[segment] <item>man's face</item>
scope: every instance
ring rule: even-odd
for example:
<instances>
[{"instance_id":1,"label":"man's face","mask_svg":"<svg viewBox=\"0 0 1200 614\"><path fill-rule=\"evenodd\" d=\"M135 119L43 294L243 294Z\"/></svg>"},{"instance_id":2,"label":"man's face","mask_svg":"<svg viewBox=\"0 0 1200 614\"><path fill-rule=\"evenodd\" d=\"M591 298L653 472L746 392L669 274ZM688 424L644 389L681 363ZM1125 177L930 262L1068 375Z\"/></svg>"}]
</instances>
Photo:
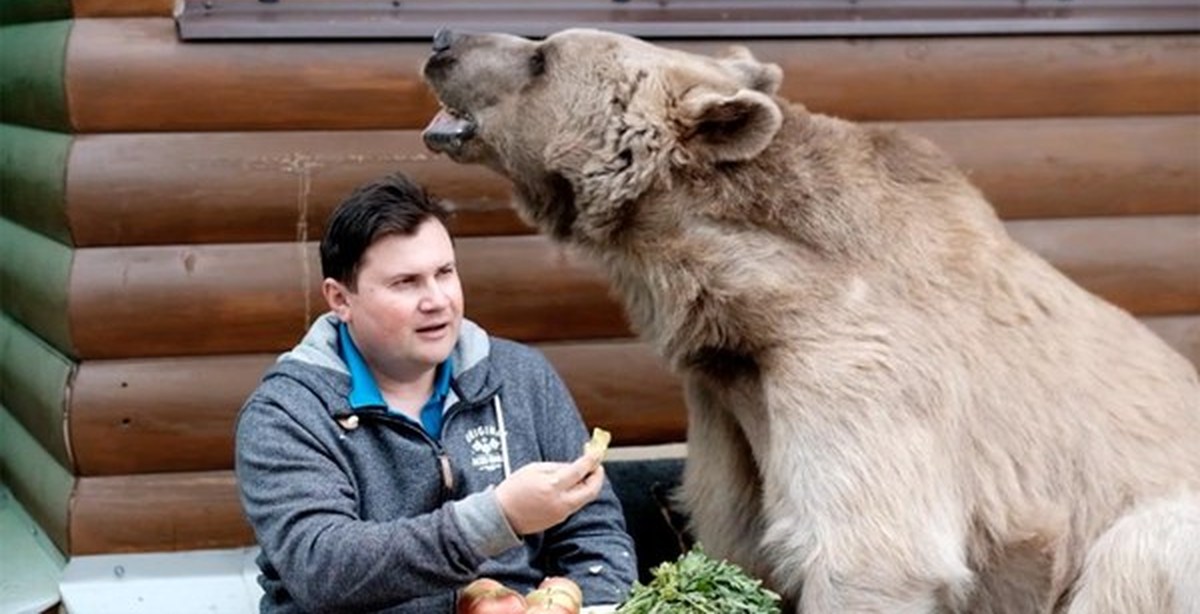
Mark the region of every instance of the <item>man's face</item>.
<instances>
[{"instance_id":1,"label":"man's face","mask_svg":"<svg viewBox=\"0 0 1200 614\"><path fill-rule=\"evenodd\" d=\"M456 267L454 249L447 231L439 221L431 218L422 223L413 236L389 235L374 242L364 254L359 267L356 290L352 292L336 281L326 280L326 296L335 312L348 326L356 344L373 371L395 379L408 379L431 369L448 357L458 338L463 312L462 290Z\"/></svg>"}]
</instances>

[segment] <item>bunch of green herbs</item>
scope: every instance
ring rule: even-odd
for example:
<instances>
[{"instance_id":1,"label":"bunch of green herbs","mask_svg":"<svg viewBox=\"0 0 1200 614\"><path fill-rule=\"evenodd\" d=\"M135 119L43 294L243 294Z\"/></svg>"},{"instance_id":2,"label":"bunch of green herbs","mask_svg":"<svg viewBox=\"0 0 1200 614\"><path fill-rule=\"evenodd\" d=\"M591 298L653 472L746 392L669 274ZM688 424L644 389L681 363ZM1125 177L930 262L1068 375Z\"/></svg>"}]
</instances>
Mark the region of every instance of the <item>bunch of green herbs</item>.
<instances>
[{"instance_id":1,"label":"bunch of green herbs","mask_svg":"<svg viewBox=\"0 0 1200 614\"><path fill-rule=\"evenodd\" d=\"M629 598L617 608L617 614L777 614L781 613L780 596L762 586L760 581L749 577L742 569L731 563L712 559L697 546L674 561L660 564L652 570L653 578L647 586L636 582Z\"/></svg>"}]
</instances>

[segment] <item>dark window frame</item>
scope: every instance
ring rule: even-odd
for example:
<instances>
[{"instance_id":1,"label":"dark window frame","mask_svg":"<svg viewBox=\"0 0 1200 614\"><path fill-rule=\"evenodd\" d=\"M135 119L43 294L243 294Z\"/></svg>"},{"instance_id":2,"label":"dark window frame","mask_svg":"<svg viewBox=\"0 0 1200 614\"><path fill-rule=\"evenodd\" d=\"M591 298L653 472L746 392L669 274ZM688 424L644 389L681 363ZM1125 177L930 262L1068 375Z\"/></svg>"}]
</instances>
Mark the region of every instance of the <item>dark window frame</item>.
<instances>
[{"instance_id":1,"label":"dark window frame","mask_svg":"<svg viewBox=\"0 0 1200 614\"><path fill-rule=\"evenodd\" d=\"M593 27L656 39L726 38L730 39L1131 33L1200 33L1200 0L1180 1L1158 0L510 0L506 1L462 0L186 0L176 10L176 24L182 41L289 40L428 40L439 27L479 31L503 31L536 38L567 27Z\"/></svg>"}]
</instances>

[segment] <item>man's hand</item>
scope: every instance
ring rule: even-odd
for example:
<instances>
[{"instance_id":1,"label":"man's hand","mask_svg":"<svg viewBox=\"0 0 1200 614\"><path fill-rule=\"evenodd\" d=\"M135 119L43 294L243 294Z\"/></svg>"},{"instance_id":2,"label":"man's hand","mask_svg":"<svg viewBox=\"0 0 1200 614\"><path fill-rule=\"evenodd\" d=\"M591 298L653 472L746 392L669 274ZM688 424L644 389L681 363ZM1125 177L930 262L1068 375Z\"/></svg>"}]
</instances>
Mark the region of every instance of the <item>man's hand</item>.
<instances>
[{"instance_id":1,"label":"man's hand","mask_svg":"<svg viewBox=\"0 0 1200 614\"><path fill-rule=\"evenodd\" d=\"M496 495L500 505L514 531L520 536L540 532L560 523L573 513L597 498L603 485L604 471L597 455L585 454L572 463L532 463L518 469L496 487Z\"/></svg>"}]
</instances>

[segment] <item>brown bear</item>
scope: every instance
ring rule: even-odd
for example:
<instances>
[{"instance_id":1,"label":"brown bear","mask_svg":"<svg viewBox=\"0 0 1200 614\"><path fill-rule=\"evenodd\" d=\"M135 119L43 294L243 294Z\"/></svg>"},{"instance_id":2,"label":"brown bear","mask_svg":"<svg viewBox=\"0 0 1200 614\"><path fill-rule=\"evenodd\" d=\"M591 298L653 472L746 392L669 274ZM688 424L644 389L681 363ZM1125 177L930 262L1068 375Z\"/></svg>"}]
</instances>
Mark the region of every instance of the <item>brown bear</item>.
<instances>
[{"instance_id":1,"label":"brown bear","mask_svg":"<svg viewBox=\"0 0 1200 614\"><path fill-rule=\"evenodd\" d=\"M702 57L605 31L567 30L538 41L502 34L438 34L422 72L444 107L425 130L427 145L459 162L484 164L512 179L518 211L545 234L591 255L607 271L635 329L684 381L688 410L689 455L682 496L705 550L759 575L798 612L1200 612L1200 385L1195 368L1125 312L1093 296L1009 238L990 204L935 146L919 137L815 114L776 96L782 72L739 47L723 58Z\"/></svg>"}]
</instances>

